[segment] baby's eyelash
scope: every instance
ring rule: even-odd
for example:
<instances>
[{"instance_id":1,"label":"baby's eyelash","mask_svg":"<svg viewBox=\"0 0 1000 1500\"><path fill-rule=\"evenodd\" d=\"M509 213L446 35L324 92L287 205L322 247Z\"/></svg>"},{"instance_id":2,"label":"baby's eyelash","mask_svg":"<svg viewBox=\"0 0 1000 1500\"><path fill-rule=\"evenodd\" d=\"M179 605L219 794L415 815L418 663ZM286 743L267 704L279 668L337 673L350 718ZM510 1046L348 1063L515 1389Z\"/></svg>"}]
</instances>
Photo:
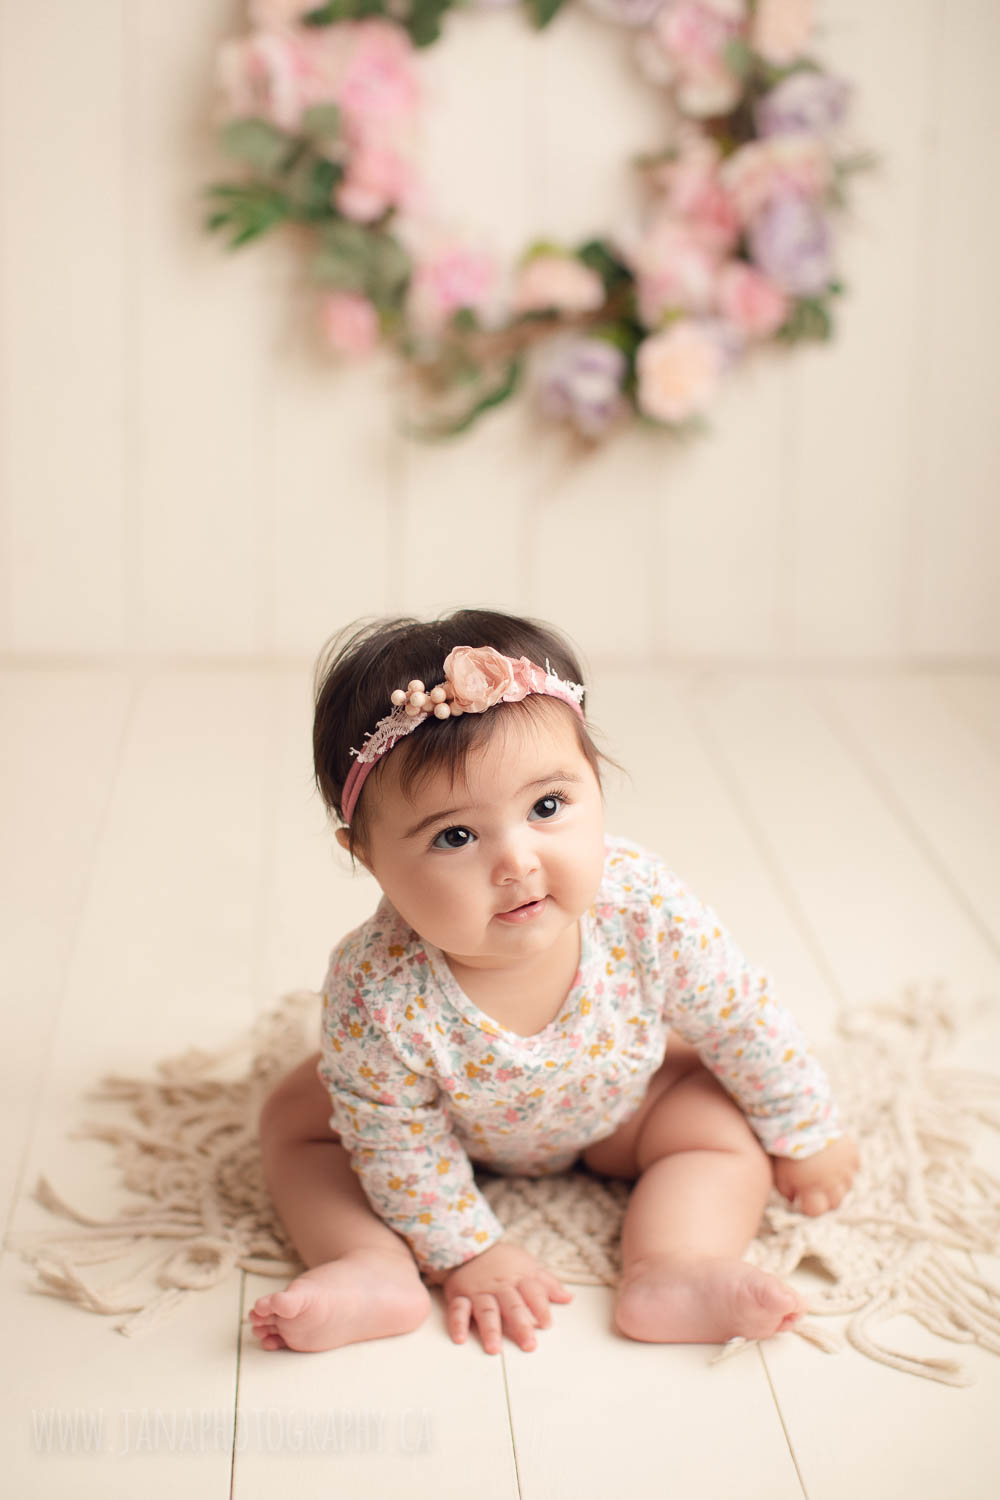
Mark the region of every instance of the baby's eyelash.
<instances>
[{"instance_id":1,"label":"baby's eyelash","mask_svg":"<svg viewBox=\"0 0 1000 1500\"><path fill-rule=\"evenodd\" d=\"M572 799L566 788L555 786L535 798L531 804L532 808L539 802L551 798L559 801L565 805L569 804ZM431 836L428 843L428 849L433 849L436 845L436 840L454 828L465 828L466 825L447 825L436 830Z\"/></svg>"},{"instance_id":2,"label":"baby's eyelash","mask_svg":"<svg viewBox=\"0 0 1000 1500\"><path fill-rule=\"evenodd\" d=\"M569 793L565 788L559 787L553 787L536 800L545 800L546 797L556 798L567 803L572 800Z\"/></svg>"}]
</instances>

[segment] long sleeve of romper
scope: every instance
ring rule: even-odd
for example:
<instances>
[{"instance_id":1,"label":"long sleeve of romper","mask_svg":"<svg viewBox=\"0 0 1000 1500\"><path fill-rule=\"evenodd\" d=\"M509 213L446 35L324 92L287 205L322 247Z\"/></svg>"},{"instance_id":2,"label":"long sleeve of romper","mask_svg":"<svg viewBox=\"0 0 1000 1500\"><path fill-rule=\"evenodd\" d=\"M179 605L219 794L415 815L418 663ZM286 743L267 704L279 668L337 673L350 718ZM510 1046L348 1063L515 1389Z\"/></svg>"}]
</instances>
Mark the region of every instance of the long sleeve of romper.
<instances>
[{"instance_id":1,"label":"long sleeve of romper","mask_svg":"<svg viewBox=\"0 0 1000 1500\"><path fill-rule=\"evenodd\" d=\"M320 1074L331 1096L331 1119L371 1205L380 1218L408 1242L421 1270L447 1270L484 1251L501 1238L504 1230L475 1182L471 1161L455 1135L444 1104L444 1096L433 1076L415 1071L414 1062L398 1055L387 1032L392 1020L384 1006L363 995L369 975L349 938L334 956L324 993Z\"/></svg>"},{"instance_id":2,"label":"long sleeve of romper","mask_svg":"<svg viewBox=\"0 0 1000 1500\"><path fill-rule=\"evenodd\" d=\"M826 1076L790 1012L772 996L767 975L750 965L713 910L687 889L676 876L660 865L651 899L652 919L641 939L656 951L648 955L660 970L666 998L667 1025L697 1050L701 1058L742 1109L765 1150L771 1155L805 1157L813 1155L843 1133Z\"/></svg>"}]
</instances>

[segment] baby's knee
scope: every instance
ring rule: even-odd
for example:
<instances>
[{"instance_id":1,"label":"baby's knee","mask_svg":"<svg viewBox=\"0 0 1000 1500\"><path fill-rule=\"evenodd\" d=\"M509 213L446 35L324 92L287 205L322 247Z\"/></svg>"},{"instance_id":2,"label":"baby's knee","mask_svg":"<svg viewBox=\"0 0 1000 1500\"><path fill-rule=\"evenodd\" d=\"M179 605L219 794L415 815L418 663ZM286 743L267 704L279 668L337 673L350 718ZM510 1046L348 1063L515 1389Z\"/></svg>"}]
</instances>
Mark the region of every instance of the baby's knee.
<instances>
[{"instance_id":1,"label":"baby's knee","mask_svg":"<svg viewBox=\"0 0 1000 1500\"><path fill-rule=\"evenodd\" d=\"M262 1146L316 1140L338 1140L337 1135L329 1125L330 1103L328 1094L317 1073L318 1053L311 1056L282 1078L265 1100L257 1123Z\"/></svg>"}]
</instances>

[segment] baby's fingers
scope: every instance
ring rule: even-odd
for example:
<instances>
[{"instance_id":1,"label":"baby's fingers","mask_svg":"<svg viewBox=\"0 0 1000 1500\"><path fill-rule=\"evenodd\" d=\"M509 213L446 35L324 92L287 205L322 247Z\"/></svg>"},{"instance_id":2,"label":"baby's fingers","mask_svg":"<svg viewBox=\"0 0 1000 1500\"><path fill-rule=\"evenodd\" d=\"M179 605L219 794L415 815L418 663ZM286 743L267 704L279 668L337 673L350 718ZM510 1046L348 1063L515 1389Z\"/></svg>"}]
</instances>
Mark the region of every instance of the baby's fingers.
<instances>
[{"instance_id":1,"label":"baby's fingers","mask_svg":"<svg viewBox=\"0 0 1000 1500\"><path fill-rule=\"evenodd\" d=\"M559 1303L566 1303L572 1300L573 1294L551 1273L546 1272L541 1279L550 1300Z\"/></svg>"},{"instance_id":2,"label":"baby's fingers","mask_svg":"<svg viewBox=\"0 0 1000 1500\"><path fill-rule=\"evenodd\" d=\"M500 1353L502 1341L501 1334L501 1315L495 1294L483 1293L472 1296L472 1310L486 1353Z\"/></svg>"},{"instance_id":3,"label":"baby's fingers","mask_svg":"<svg viewBox=\"0 0 1000 1500\"><path fill-rule=\"evenodd\" d=\"M449 1334L454 1342L459 1343L464 1342L467 1336L472 1312L472 1302L467 1296L458 1295L450 1300L447 1309L446 1323Z\"/></svg>"}]
</instances>

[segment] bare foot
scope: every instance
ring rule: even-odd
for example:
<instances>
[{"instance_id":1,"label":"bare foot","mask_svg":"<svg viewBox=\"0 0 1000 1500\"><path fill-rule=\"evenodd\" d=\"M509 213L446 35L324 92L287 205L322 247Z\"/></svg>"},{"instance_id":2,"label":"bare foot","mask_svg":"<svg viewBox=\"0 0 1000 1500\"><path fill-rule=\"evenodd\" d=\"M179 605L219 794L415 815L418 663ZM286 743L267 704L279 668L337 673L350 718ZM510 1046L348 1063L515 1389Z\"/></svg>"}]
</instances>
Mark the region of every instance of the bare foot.
<instances>
[{"instance_id":1,"label":"bare foot","mask_svg":"<svg viewBox=\"0 0 1000 1500\"><path fill-rule=\"evenodd\" d=\"M311 1268L291 1282L285 1290L259 1298L248 1315L254 1334L266 1350L286 1348L302 1351L320 1351L366 1340L402 1334L420 1326L430 1309L431 1299L412 1261L405 1256L379 1251L356 1250L330 1262Z\"/></svg>"},{"instance_id":2,"label":"bare foot","mask_svg":"<svg viewBox=\"0 0 1000 1500\"><path fill-rule=\"evenodd\" d=\"M624 1281L615 1310L615 1326L628 1337L641 1341L672 1343L723 1343L736 1336L760 1340L792 1326L805 1310L805 1304L794 1290L772 1275L736 1259L709 1259L701 1261L675 1261L649 1262L632 1268Z\"/></svg>"}]
</instances>

